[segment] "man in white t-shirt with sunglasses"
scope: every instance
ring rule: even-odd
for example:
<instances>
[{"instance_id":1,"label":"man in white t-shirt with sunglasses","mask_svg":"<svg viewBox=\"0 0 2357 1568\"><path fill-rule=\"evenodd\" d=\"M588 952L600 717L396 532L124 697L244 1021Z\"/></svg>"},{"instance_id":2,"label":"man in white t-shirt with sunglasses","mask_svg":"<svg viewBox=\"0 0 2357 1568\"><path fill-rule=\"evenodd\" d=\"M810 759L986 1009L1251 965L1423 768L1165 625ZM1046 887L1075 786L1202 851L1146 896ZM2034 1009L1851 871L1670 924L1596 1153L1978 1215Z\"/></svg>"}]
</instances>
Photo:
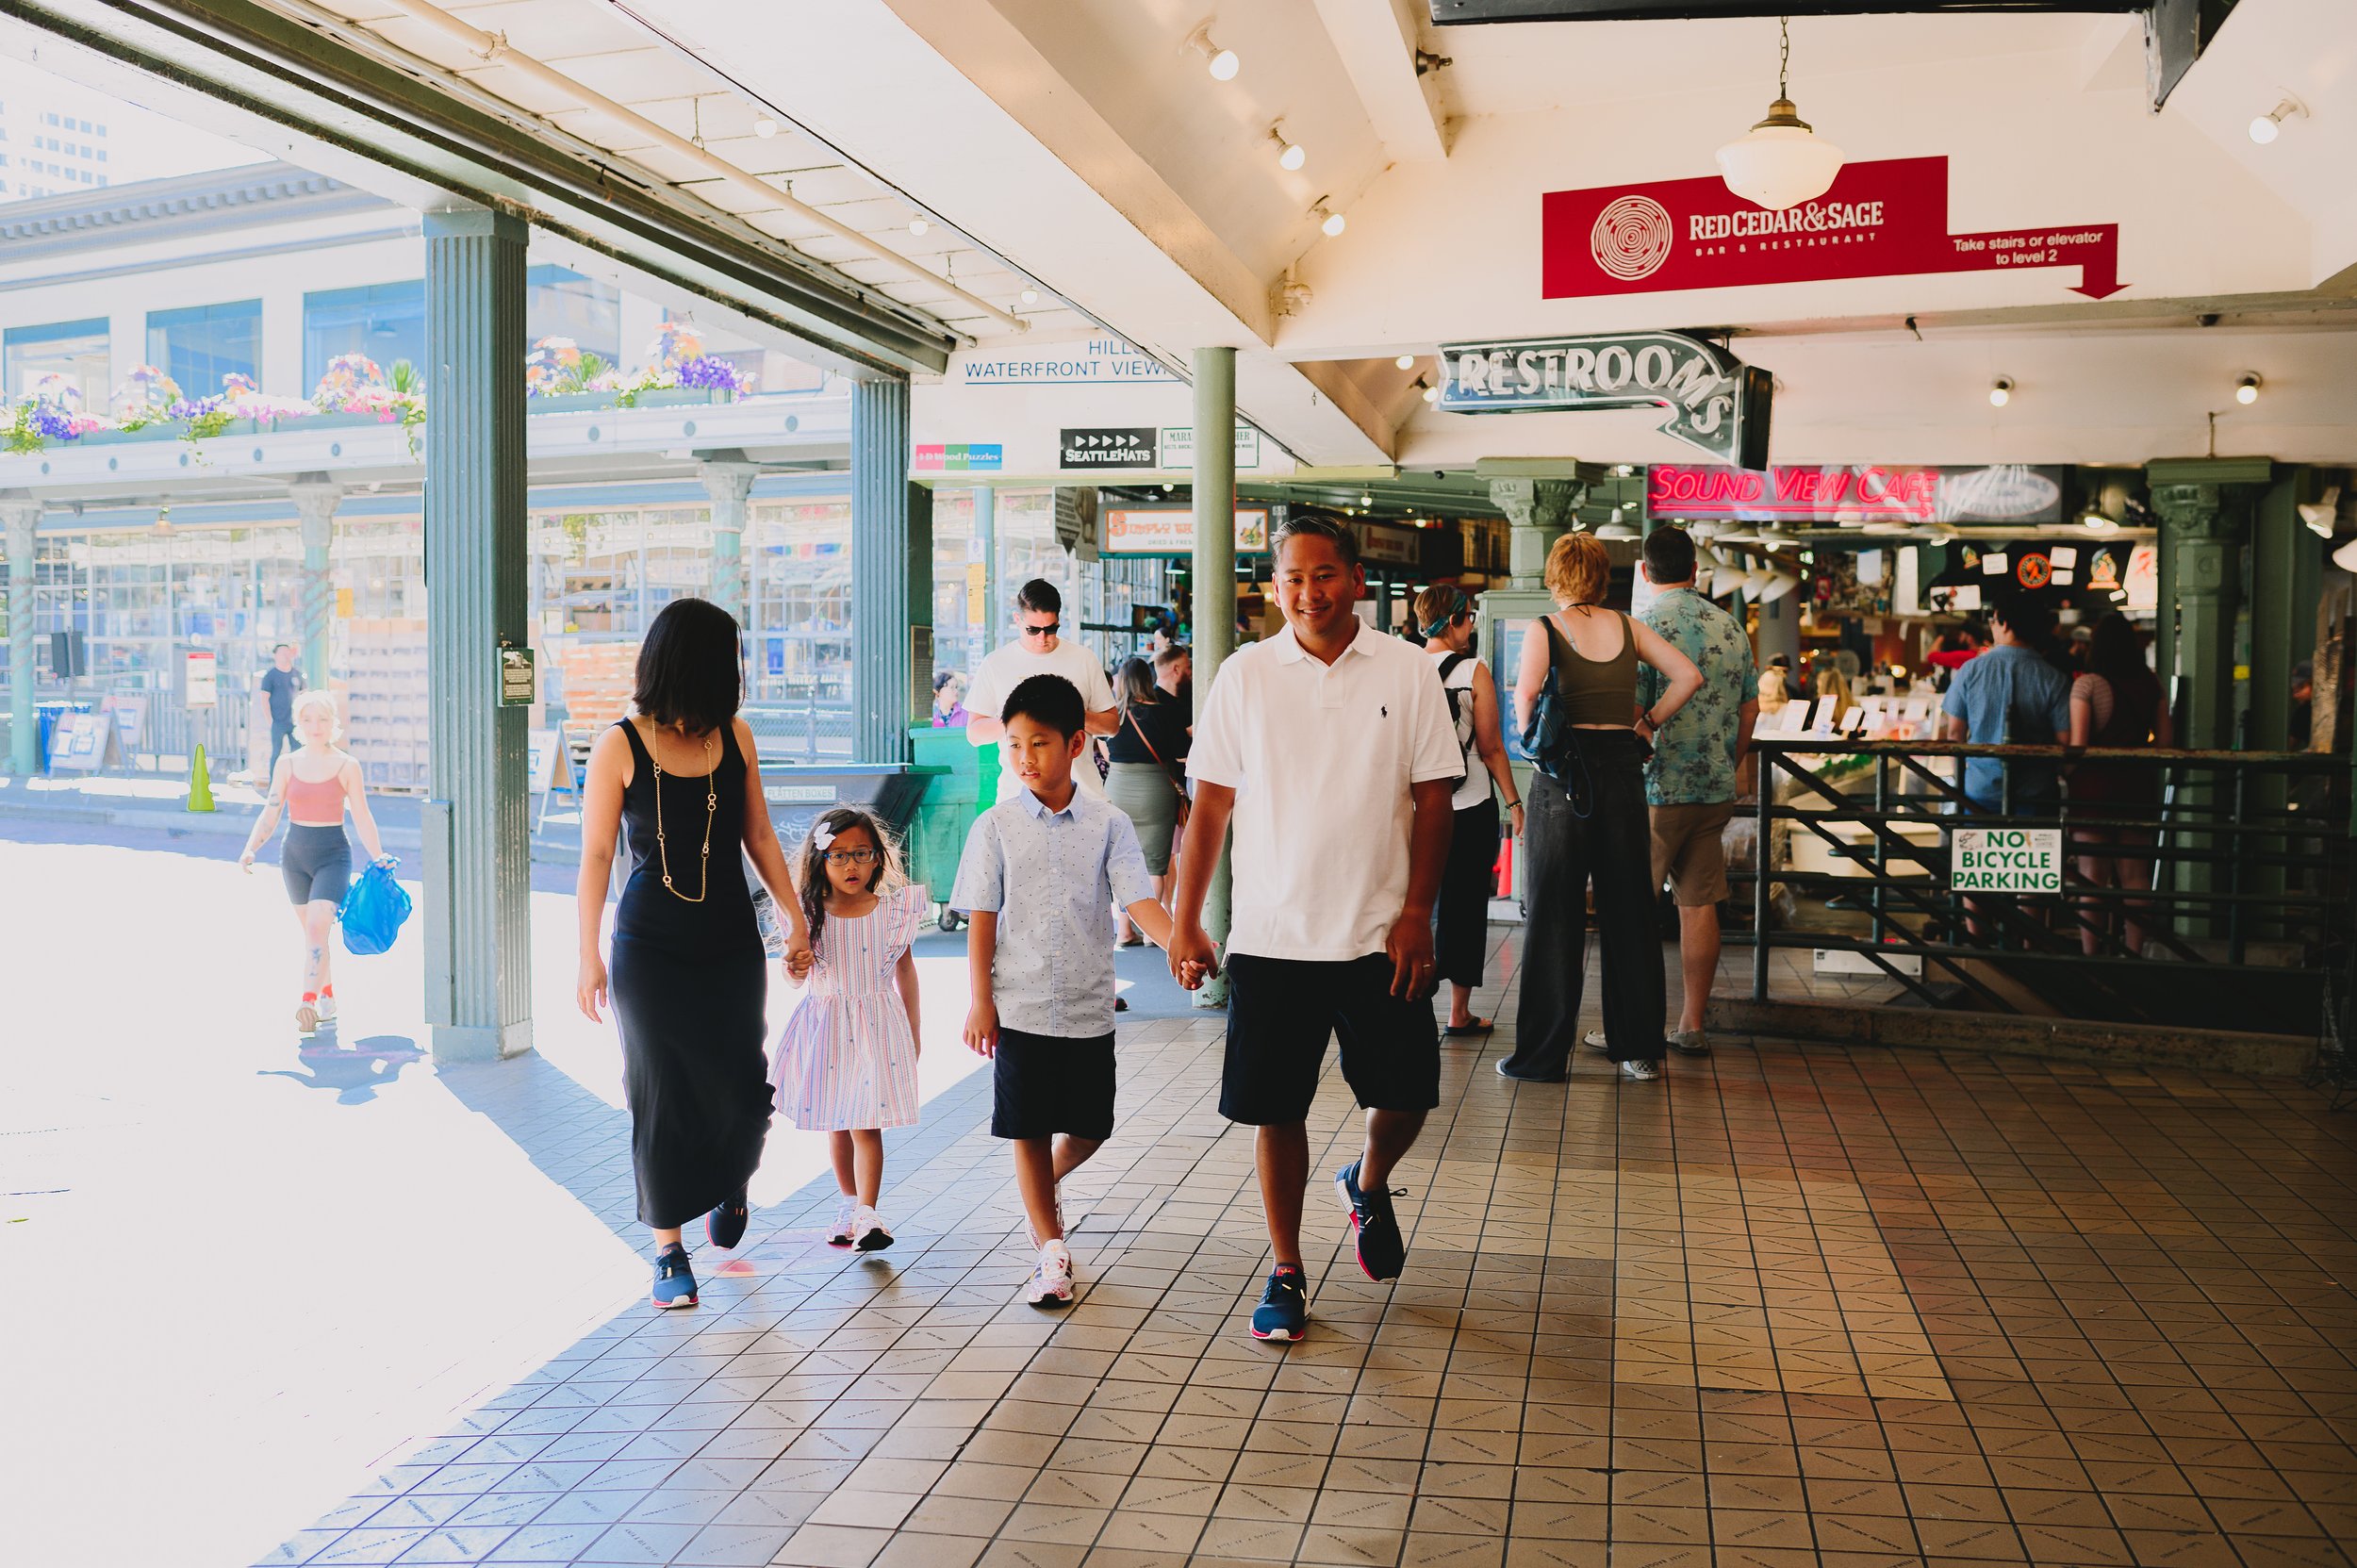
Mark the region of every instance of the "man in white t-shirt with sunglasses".
<instances>
[{"instance_id":1,"label":"man in white t-shirt with sunglasses","mask_svg":"<svg viewBox=\"0 0 2357 1568\"><path fill-rule=\"evenodd\" d=\"M1086 734L1111 736L1120 722L1112 687L1103 668L1083 645L1062 637L1062 596L1052 583L1033 578L1019 589L1015 602L1016 641L995 650L977 667L965 701L970 717L965 733L977 748L1000 746L1007 733L1001 712L1011 693L1026 680L1038 675L1057 675L1070 682L1081 695L1086 712ZM1085 762L1072 770L1078 787L1095 799L1104 799L1103 782L1093 764ZM997 801L1006 801L1025 793L1013 769L1000 769Z\"/></svg>"}]
</instances>

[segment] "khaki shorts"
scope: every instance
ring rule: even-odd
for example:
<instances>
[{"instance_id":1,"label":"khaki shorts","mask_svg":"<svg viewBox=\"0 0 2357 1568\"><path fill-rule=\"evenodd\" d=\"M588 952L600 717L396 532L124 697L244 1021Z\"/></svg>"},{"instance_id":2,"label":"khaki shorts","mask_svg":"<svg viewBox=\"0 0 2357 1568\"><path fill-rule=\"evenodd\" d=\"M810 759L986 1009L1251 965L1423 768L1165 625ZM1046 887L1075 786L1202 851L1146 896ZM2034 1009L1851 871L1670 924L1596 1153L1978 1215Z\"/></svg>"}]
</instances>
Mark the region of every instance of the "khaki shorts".
<instances>
[{"instance_id":1,"label":"khaki shorts","mask_svg":"<svg viewBox=\"0 0 2357 1568\"><path fill-rule=\"evenodd\" d=\"M1723 843L1723 831L1733 813L1734 801L1709 803L1653 805L1649 808L1653 884L1656 890L1666 882L1672 886L1674 902L1681 907L1707 906L1730 897Z\"/></svg>"}]
</instances>

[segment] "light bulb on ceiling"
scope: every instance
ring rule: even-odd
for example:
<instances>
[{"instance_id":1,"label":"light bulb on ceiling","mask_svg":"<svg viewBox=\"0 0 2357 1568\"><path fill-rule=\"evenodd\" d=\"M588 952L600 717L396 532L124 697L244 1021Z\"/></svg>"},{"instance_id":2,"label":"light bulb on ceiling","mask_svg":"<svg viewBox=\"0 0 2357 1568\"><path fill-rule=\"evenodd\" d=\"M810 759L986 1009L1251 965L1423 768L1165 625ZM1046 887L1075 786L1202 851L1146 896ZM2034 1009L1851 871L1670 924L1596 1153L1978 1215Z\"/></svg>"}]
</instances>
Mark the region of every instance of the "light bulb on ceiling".
<instances>
[{"instance_id":1,"label":"light bulb on ceiling","mask_svg":"<svg viewBox=\"0 0 2357 1568\"><path fill-rule=\"evenodd\" d=\"M756 115L752 127L755 135L762 139L774 138L780 127L776 119L766 113Z\"/></svg>"},{"instance_id":2,"label":"light bulb on ceiling","mask_svg":"<svg viewBox=\"0 0 2357 1568\"><path fill-rule=\"evenodd\" d=\"M2248 128L2250 140L2256 144L2268 145L2277 140L2286 120L2306 117L2307 111L2303 103L2289 92L2280 92L2278 101L2273 108L2251 121Z\"/></svg>"},{"instance_id":3,"label":"light bulb on ceiling","mask_svg":"<svg viewBox=\"0 0 2357 1568\"><path fill-rule=\"evenodd\" d=\"M1394 360L1395 368L1404 371L1412 370L1416 362L1414 355L1401 354Z\"/></svg>"},{"instance_id":4,"label":"light bulb on ceiling","mask_svg":"<svg viewBox=\"0 0 2357 1568\"><path fill-rule=\"evenodd\" d=\"M1437 387L1425 385L1421 393L1422 401L1428 404L1436 404L1440 397L1440 392Z\"/></svg>"},{"instance_id":5,"label":"light bulb on ceiling","mask_svg":"<svg viewBox=\"0 0 2357 1568\"><path fill-rule=\"evenodd\" d=\"M1223 82L1232 81L1240 74L1241 62L1235 51L1219 46L1210 38L1208 22L1195 28L1185 42L1204 58L1208 72L1213 79Z\"/></svg>"},{"instance_id":6,"label":"light bulb on ceiling","mask_svg":"<svg viewBox=\"0 0 2357 1568\"><path fill-rule=\"evenodd\" d=\"M1359 498L1359 503L1362 506L1372 506L1372 495L1363 493Z\"/></svg>"},{"instance_id":7,"label":"light bulb on ceiling","mask_svg":"<svg viewBox=\"0 0 2357 1568\"><path fill-rule=\"evenodd\" d=\"M927 233L931 226L929 221L923 217L919 216L912 219L909 223L909 232L914 236L921 236Z\"/></svg>"},{"instance_id":8,"label":"light bulb on ceiling","mask_svg":"<svg viewBox=\"0 0 2357 1568\"><path fill-rule=\"evenodd\" d=\"M2082 526L2091 533L2100 534L2109 534L2117 531L2118 523L2097 509L2090 506L2080 520Z\"/></svg>"},{"instance_id":9,"label":"light bulb on ceiling","mask_svg":"<svg viewBox=\"0 0 2357 1568\"><path fill-rule=\"evenodd\" d=\"M1306 161L1306 151L1301 145L1291 140L1284 135L1280 122L1268 128L1267 136L1278 148L1277 161L1279 168L1290 172L1301 169Z\"/></svg>"},{"instance_id":10,"label":"light bulb on ceiling","mask_svg":"<svg viewBox=\"0 0 2357 1568\"><path fill-rule=\"evenodd\" d=\"M1020 303L1026 305L1033 305L1037 304L1042 296L1036 288L1027 287L1021 290L1019 297Z\"/></svg>"},{"instance_id":11,"label":"light bulb on ceiling","mask_svg":"<svg viewBox=\"0 0 2357 1568\"><path fill-rule=\"evenodd\" d=\"M1346 227L1346 219L1343 213L1321 206L1316 209L1321 219L1320 227L1327 237L1338 237L1343 233Z\"/></svg>"},{"instance_id":12,"label":"light bulb on ceiling","mask_svg":"<svg viewBox=\"0 0 2357 1568\"><path fill-rule=\"evenodd\" d=\"M2009 404L2015 384L2010 377L1999 377L1992 385L1987 395L1989 404L1994 407L2003 407Z\"/></svg>"},{"instance_id":13,"label":"light bulb on ceiling","mask_svg":"<svg viewBox=\"0 0 2357 1568\"><path fill-rule=\"evenodd\" d=\"M1841 149L1815 136L1809 124L1800 120L1788 94L1789 24L1780 19L1781 46L1778 94L1765 117L1745 137L1719 148L1716 157L1725 185L1734 193L1771 210L1783 210L1822 195L1833 184L1844 162Z\"/></svg>"},{"instance_id":14,"label":"light bulb on ceiling","mask_svg":"<svg viewBox=\"0 0 2357 1568\"><path fill-rule=\"evenodd\" d=\"M2261 377L2255 372L2243 375L2237 383L2235 396L2237 403L2244 405L2254 404L2258 398L2263 382Z\"/></svg>"},{"instance_id":15,"label":"light bulb on ceiling","mask_svg":"<svg viewBox=\"0 0 2357 1568\"><path fill-rule=\"evenodd\" d=\"M1171 493L1175 488L1175 483L1168 481L1163 481L1161 486L1162 491L1165 494Z\"/></svg>"}]
</instances>

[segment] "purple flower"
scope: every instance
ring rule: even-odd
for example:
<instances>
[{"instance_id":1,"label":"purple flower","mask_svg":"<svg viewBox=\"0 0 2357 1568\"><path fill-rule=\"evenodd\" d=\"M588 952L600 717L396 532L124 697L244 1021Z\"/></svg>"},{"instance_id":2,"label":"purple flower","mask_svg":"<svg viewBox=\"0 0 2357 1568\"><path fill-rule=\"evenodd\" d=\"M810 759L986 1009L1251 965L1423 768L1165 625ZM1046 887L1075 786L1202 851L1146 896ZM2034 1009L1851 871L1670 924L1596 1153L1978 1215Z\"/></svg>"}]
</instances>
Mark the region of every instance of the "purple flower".
<instances>
[{"instance_id":1,"label":"purple flower","mask_svg":"<svg viewBox=\"0 0 2357 1568\"><path fill-rule=\"evenodd\" d=\"M711 355L700 355L681 363L677 371L677 384L683 388L715 388L734 391L743 390L746 382L729 360Z\"/></svg>"}]
</instances>

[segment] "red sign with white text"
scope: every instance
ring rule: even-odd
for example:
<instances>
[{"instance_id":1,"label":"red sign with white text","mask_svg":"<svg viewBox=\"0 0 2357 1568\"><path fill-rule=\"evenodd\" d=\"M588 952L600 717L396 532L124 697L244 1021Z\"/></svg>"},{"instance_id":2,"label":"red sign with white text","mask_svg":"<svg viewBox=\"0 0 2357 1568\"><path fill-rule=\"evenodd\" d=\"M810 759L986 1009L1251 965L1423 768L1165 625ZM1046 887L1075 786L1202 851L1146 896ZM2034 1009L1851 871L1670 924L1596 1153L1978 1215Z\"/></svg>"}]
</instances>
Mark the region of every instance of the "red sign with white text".
<instances>
[{"instance_id":1,"label":"red sign with white text","mask_svg":"<svg viewBox=\"0 0 2357 1568\"><path fill-rule=\"evenodd\" d=\"M2002 232L1952 234L1947 231L1948 159L1936 157L1848 163L1824 196L1784 211L1766 210L1735 194L1717 177L1544 193L1542 197L1542 296L1549 299L1895 275L2076 266L2084 270L2073 290L2100 300L2117 291L2117 224L2063 225Z\"/></svg>"}]
</instances>

